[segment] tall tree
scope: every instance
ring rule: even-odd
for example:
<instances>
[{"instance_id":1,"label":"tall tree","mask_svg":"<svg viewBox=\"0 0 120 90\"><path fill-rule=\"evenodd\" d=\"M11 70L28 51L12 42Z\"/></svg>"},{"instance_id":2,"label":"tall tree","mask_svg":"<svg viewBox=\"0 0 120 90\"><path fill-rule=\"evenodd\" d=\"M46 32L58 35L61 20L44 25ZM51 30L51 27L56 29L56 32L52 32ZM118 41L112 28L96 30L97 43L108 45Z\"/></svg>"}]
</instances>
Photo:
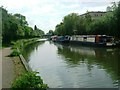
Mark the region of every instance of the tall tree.
<instances>
[{"instance_id":1,"label":"tall tree","mask_svg":"<svg viewBox=\"0 0 120 90\"><path fill-rule=\"evenodd\" d=\"M118 5L119 6L115 9L114 14L115 19L114 17L115 23L116 23L114 27L115 27L115 32L116 36L120 38L120 3L119 1Z\"/></svg>"},{"instance_id":2,"label":"tall tree","mask_svg":"<svg viewBox=\"0 0 120 90\"><path fill-rule=\"evenodd\" d=\"M37 30L37 26L35 24L34 29L35 30Z\"/></svg>"}]
</instances>

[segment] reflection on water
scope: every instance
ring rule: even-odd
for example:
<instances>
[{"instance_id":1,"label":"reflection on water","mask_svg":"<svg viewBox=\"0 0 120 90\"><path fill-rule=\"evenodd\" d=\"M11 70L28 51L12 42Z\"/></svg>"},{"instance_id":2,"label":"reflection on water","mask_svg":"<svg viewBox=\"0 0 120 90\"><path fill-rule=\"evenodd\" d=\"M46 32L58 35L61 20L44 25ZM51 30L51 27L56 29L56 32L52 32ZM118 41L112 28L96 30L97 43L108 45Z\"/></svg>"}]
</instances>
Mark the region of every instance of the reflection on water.
<instances>
[{"instance_id":1,"label":"reflection on water","mask_svg":"<svg viewBox=\"0 0 120 90\"><path fill-rule=\"evenodd\" d=\"M119 72L120 72L118 63L119 65L118 61L120 57L120 49L118 48L107 48L109 49L103 48L98 48L86 47L67 45L63 45L46 41L47 42L37 43L33 44L26 47L25 46L24 53L25 53L24 56L29 60L29 64L32 69L36 71L40 72L40 76L43 78L44 82L48 84L50 87L55 88L53 87L74 88L99 88L108 87L106 88L118 87L118 82L120 79L118 71Z\"/></svg>"},{"instance_id":2,"label":"reflection on water","mask_svg":"<svg viewBox=\"0 0 120 90\"><path fill-rule=\"evenodd\" d=\"M80 47L66 46L66 47L61 45L61 47L58 43L57 47L58 45L58 54L62 55L64 59L69 66L75 66L76 68L76 65L80 65L82 62L82 64L85 63L89 72L90 71L95 67L93 66L97 66L98 69L103 69L108 73L110 74L112 79L114 80L113 83L115 83L113 84L118 83L119 78L118 73L118 69L119 67L118 62L120 55L120 49L116 48L117 49L110 49L112 48L107 49L103 48L105 49L99 48L94 48Z\"/></svg>"},{"instance_id":3,"label":"reflection on water","mask_svg":"<svg viewBox=\"0 0 120 90\"><path fill-rule=\"evenodd\" d=\"M30 55L31 56L33 51L36 49L37 50L39 45L41 45L45 42L43 41L39 42L35 42L31 44L29 44L21 49L22 55L23 53L24 59L25 57L28 62L29 60Z\"/></svg>"}]
</instances>

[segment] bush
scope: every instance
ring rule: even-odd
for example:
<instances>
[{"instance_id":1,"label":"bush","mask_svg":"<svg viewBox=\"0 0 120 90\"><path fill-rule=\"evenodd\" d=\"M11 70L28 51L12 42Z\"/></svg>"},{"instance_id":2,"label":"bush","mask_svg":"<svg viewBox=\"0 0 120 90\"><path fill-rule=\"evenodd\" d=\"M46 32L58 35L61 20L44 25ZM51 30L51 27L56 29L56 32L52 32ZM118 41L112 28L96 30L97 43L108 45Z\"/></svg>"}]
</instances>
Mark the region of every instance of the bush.
<instances>
[{"instance_id":1,"label":"bush","mask_svg":"<svg viewBox=\"0 0 120 90\"><path fill-rule=\"evenodd\" d=\"M12 49L16 49L20 47L21 43L19 42L11 42L12 48Z\"/></svg>"},{"instance_id":2,"label":"bush","mask_svg":"<svg viewBox=\"0 0 120 90\"><path fill-rule=\"evenodd\" d=\"M11 41L11 45L15 45L15 42L13 41Z\"/></svg>"},{"instance_id":3,"label":"bush","mask_svg":"<svg viewBox=\"0 0 120 90\"><path fill-rule=\"evenodd\" d=\"M42 81L41 77L36 75L38 73L34 72L26 72L26 73L19 77L14 81L12 85L12 89L17 89L15 90L22 88L23 89L24 87L25 90L32 89L30 90L34 89L38 89L42 90L40 89L45 90L48 88L47 84L43 84L43 79Z\"/></svg>"},{"instance_id":4,"label":"bush","mask_svg":"<svg viewBox=\"0 0 120 90\"><path fill-rule=\"evenodd\" d=\"M13 51L10 55L11 57L15 56L19 56L21 53L17 51L19 50L13 50Z\"/></svg>"},{"instance_id":5,"label":"bush","mask_svg":"<svg viewBox=\"0 0 120 90\"><path fill-rule=\"evenodd\" d=\"M17 46L15 45L13 45L11 49L17 49Z\"/></svg>"}]
</instances>

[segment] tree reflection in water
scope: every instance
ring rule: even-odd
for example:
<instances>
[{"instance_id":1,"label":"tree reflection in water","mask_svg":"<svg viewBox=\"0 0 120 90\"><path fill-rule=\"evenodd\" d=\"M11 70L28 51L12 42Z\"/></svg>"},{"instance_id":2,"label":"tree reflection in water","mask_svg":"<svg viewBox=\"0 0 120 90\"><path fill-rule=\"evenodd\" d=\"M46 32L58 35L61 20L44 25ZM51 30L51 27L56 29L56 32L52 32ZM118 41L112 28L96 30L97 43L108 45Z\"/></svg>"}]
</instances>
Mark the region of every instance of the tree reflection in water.
<instances>
[{"instance_id":1,"label":"tree reflection in water","mask_svg":"<svg viewBox=\"0 0 120 90\"><path fill-rule=\"evenodd\" d=\"M30 56L34 50L37 50L38 46L44 44L45 41L38 41L36 42L23 47L21 51L24 57L27 61L28 63L29 59Z\"/></svg>"},{"instance_id":2,"label":"tree reflection in water","mask_svg":"<svg viewBox=\"0 0 120 90\"><path fill-rule=\"evenodd\" d=\"M89 72L92 70L93 66L97 66L99 69L103 69L108 73L110 74L112 79L113 79L114 82L113 82L117 87L118 85L118 83L120 79L119 61L118 63L120 56L120 48L94 48L90 47L92 48L89 47L71 46L69 44L69 46L58 44L54 44L57 45L58 49L58 54L62 56L63 59L64 57L63 61L64 59L66 63L70 65L68 66L75 67L83 63L87 65L87 68Z\"/></svg>"}]
</instances>

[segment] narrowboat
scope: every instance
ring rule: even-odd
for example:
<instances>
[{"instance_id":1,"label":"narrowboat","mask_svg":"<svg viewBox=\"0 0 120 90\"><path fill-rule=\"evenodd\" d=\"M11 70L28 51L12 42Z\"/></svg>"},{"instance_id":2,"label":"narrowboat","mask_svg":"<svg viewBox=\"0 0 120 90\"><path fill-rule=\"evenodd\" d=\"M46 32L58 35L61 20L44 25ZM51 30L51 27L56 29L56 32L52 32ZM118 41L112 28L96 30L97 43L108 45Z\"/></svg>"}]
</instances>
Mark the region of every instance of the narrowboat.
<instances>
[{"instance_id":1,"label":"narrowboat","mask_svg":"<svg viewBox=\"0 0 120 90\"><path fill-rule=\"evenodd\" d=\"M120 42L114 40L116 39L112 36L102 35L73 35L75 36L71 36L70 41L71 44L85 45L92 46L105 47L113 47L120 46Z\"/></svg>"},{"instance_id":2,"label":"narrowboat","mask_svg":"<svg viewBox=\"0 0 120 90\"><path fill-rule=\"evenodd\" d=\"M56 41L58 42L67 43L70 41L70 36L59 36Z\"/></svg>"},{"instance_id":3,"label":"narrowboat","mask_svg":"<svg viewBox=\"0 0 120 90\"><path fill-rule=\"evenodd\" d=\"M58 36L56 34L55 36L51 36L51 39L49 39L53 41L53 42L57 40Z\"/></svg>"},{"instance_id":4,"label":"narrowboat","mask_svg":"<svg viewBox=\"0 0 120 90\"><path fill-rule=\"evenodd\" d=\"M66 35L67 36L56 36L58 37L54 36L52 37L52 41L57 42L64 43L68 43L70 40L70 36Z\"/></svg>"}]
</instances>

